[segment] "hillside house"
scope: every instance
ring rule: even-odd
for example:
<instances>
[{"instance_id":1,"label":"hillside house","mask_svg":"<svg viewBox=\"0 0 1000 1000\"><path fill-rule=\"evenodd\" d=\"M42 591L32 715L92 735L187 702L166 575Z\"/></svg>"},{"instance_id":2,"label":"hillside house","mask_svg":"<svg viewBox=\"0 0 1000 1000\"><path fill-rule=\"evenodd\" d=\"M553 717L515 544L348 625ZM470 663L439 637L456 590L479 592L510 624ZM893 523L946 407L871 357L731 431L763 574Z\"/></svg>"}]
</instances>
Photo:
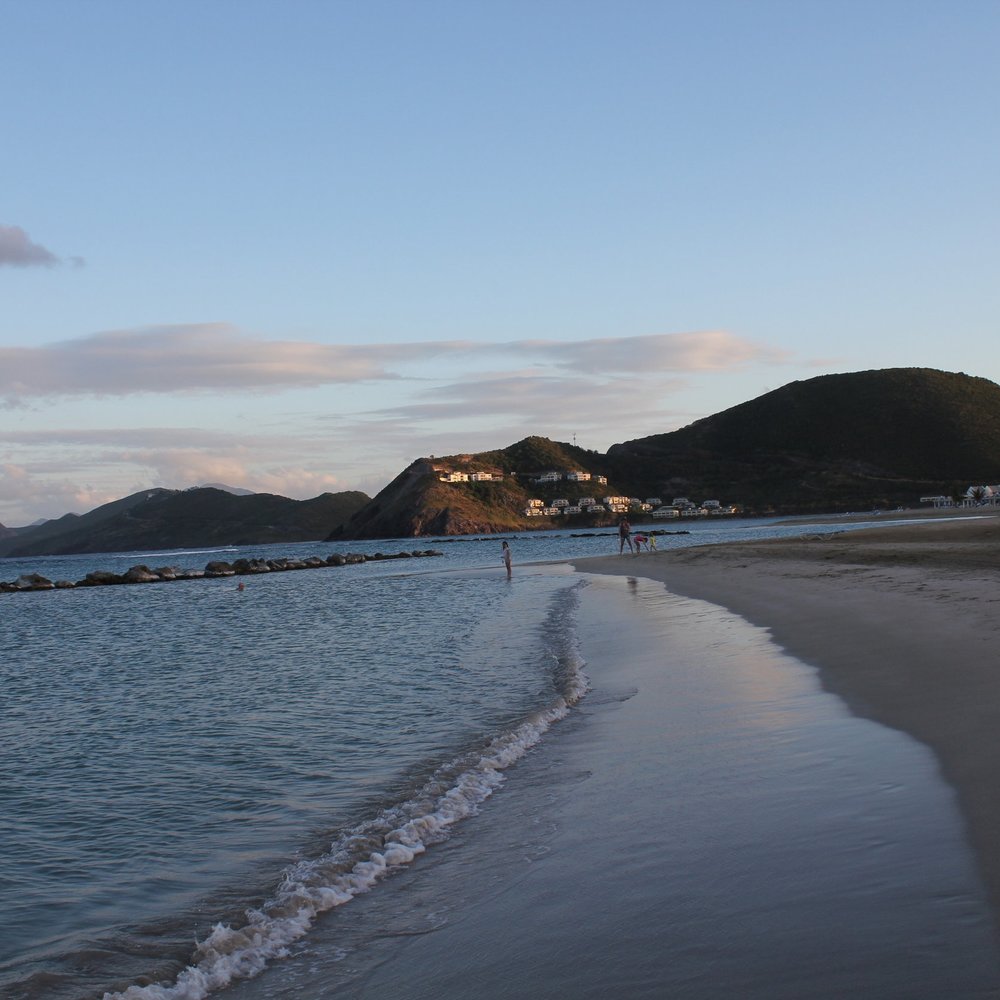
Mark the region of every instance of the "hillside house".
<instances>
[{"instance_id":1,"label":"hillside house","mask_svg":"<svg viewBox=\"0 0 1000 1000\"><path fill-rule=\"evenodd\" d=\"M563 474L557 471L547 471L536 476L531 482L538 484L551 483L562 481Z\"/></svg>"},{"instance_id":2,"label":"hillside house","mask_svg":"<svg viewBox=\"0 0 1000 1000\"><path fill-rule=\"evenodd\" d=\"M652 517L655 519L668 519L679 518L681 512L675 507L667 505L655 509L652 513Z\"/></svg>"},{"instance_id":3,"label":"hillside house","mask_svg":"<svg viewBox=\"0 0 1000 1000\"><path fill-rule=\"evenodd\" d=\"M568 481L581 482L587 482L591 480L591 473L580 471L571 471L566 474L566 478Z\"/></svg>"},{"instance_id":4,"label":"hillside house","mask_svg":"<svg viewBox=\"0 0 1000 1000\"><path fill-rule=\"evenodd\" d=\"M439 480L443 482L453 483L458 482L469 482L469 474L467 473L454 471L447 471L439 475Z\"/></svg>"}]
</instances>

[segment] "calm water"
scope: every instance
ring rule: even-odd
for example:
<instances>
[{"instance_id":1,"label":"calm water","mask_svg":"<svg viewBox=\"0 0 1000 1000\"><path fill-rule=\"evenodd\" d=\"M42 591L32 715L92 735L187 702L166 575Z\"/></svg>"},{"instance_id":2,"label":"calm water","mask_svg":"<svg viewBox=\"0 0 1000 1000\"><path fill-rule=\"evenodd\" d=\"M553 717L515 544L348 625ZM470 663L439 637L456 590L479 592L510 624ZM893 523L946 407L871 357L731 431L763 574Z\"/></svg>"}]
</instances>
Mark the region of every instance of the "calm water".
<instances>
[{"instance_id":1,"label":"calm water","mask_svg":"<svg viewBox=\"0 0 1000 1000\"><path fill-rule=\"evenodd\" d=\"M580 698L585 682L576 641L579 578L559 568L524 569L528 562L608 553L618 544L612 532L584 538L550 532L514 538L515 577L504 580L497 539L378 542L0 561L0 580L31 572L74 580L93 569L122 570L137 563L199 567L218 557L436 548L443 557L250 577L241 593L232 578L48 593L0 594L0 888L0 994L9 998L96 998L126 990L127 998L201 997L255 972L306 936L318 915L375 886L389 867L406 863L448 835L497 788L507 765L520 758ZM660 546L837 529L758 522L691 525L691 534L663 537ZM178 983L166 992L148 984Z\"/></svg>"}]
</instances>

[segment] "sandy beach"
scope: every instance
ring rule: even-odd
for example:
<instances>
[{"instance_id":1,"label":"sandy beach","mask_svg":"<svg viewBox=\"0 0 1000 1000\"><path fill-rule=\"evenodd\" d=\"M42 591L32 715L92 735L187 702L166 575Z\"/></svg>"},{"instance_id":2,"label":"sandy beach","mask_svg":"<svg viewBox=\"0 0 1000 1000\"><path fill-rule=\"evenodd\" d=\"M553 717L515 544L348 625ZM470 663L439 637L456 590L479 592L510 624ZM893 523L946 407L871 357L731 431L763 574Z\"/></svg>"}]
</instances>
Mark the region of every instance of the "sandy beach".
<instances>
[{"instance_id":1,"label":"sandy beach","mask_svg":"<svg viewBox=\"0 0 1000 1000\"><path fill-rule=\"evenodd\" d=\"M948 782L956 789L972 843L995 910L1000 913L1000 655L1000 517L994 515L953 520L930 519L920 524L860 530L791 540L772 540L585 561L577 566L590 572L639 574L663 582L671 591L716 603L769 630L775 641L801 660L818 668L824 686L844 699L854 712L905 732L932 749Z\"/></svg>"}]
</instances>

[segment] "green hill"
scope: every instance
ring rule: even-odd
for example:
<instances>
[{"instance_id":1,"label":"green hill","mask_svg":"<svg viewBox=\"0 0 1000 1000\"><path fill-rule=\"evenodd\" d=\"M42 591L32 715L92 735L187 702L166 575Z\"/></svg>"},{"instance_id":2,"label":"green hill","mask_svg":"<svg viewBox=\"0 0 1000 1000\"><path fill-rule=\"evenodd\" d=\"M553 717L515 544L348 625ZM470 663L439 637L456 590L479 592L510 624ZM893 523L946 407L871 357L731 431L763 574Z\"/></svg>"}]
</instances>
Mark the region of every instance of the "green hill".
<instances>
[{"instance_id":1,"label":"green hill","mask_svg":"<svg viewBox=\"0 0 1000 1000\"><path fill-rule=\"evenodd\" d=\"M598 492L607 493L609 487L582 483L535 484L532 479L546 471L578 471L601 475L607 463L605 455L533 435L505 449L415 461L368 504L330 537L337 538L377 538L469 534L550 528L554 525L550 518L529 518L523 513L530 498L548 501L558 498L573 499ZM450 483L439 479L445 471L503 473L499 481ZM611 524L617 519L608 513L602 516L578 515L559 521L564 525L587 526Z\"/></svg>"},{"instance_id":2,"label":"green hill","mask_svg":"<svg viewBox=\"0 0 1000 1000\"><path fill-rule=\"evenodd\" d=\"M949 493L972 482L1000 482L1000 386L986 379L928 369L908 368L830 375L798 381L673 432L625 442L608 449L612 469L639 487L706 497L720 495L753 507L792 511L851 509L914 503L923 493Z\"/></svg>"},{"instance_id":3,"label":"green hill","mask_svg":"<svg viewBox=\"0 0 1000 1000\"><path fill-rule=\"evenodd\" d=\"M270 494L236 495L213 487L179 491L160 489L144 491L105 505L83 515L70 514L0 540L0 556L22 556L252 544L319 540L370 501L368 495L358 492L327 493L302 502Z\"/></svg>"}]
</instances>

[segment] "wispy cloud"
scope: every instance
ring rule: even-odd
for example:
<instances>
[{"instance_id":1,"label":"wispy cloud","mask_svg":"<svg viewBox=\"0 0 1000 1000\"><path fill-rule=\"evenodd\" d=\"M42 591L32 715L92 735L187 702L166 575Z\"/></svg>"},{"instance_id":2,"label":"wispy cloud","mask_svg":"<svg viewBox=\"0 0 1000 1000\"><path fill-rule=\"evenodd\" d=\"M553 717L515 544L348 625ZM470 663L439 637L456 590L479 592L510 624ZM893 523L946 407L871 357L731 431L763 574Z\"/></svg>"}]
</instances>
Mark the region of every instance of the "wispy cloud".
<instances>
[{"instance_id":1,"label":"wispy cloud","mask_svg":"<svg viewBox=\"0 0 1000 1000\"><path fill-rule=\"evenodd\" d=\"M612 375L737 370L754 363L780 364L791 359L787 353L722 331L667 334L569 342L546 340L496 342L434 341L401 344L339 345L252 338L225 323L156 326L98 333L79 339L38 347L0 348L0 394L10 406L27 398L88 395L115 396L142 393L275 391L316 386L417 377L415 368L431 363L474 364L491 357L515 358L517 364L548 368L555 374Z\"/></svg>"},{"instance_id":2,"label":"wispy cloud","mask_svg":"<svg viewBox=\"0 0 1000 1000\"><path fill-rule=\"evenodd\" d=\"M62 259L40 244L33 241L21 226L0 224L0 266L24 268L31 267L52 267L65 263ZM74 266L83 266L83 258L73 257L67 261Z\"/></svg>"}]
</instances>

